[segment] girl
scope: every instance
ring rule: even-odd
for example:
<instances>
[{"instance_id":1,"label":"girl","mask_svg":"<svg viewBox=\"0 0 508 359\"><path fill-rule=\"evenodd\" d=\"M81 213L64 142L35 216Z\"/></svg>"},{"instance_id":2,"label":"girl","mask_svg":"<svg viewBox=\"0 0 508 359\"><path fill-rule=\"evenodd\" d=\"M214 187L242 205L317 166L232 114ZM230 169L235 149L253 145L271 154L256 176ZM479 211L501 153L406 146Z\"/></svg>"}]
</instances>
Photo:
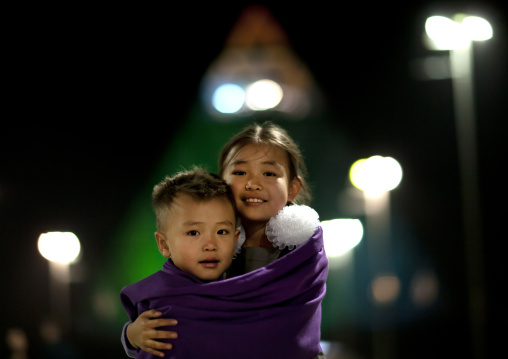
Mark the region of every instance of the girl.
<instances>
[{"instance_id":1,"label":"girl","mask_svg":"<svg viewBox=\"0 0 508 359\"><path fill-rule=\"evenodd\" d=\"M310 192L305 180L306 170L299 148L285 130L269 121L261 125L255 124L249 126L231 138L222 151L219 158L219 174L231 186L245 235L245 241L233 263L226 273L227 278L245 274L265 266L286 255L293 246L283 243L276 247L277 242L276 235L269 239L267 224L285 207L292 204L307 204L310 200ZM134 322L126 324L122 338L129 356L136 353L128 347L140 348L154 355L164 356L160 350L171 349L171 344L160 342L155 339L169 339L177 337L177 333L171 331L155 330L159 327L176 325L176 320L159 318L162 313L151 310L140 315ZM324 358L321 353L316 352L313 356L317 358ZM125 334L128 340L129 346L125 341ZM324 282L322 292L324 296Z\"/></svg>"}]
</instances>

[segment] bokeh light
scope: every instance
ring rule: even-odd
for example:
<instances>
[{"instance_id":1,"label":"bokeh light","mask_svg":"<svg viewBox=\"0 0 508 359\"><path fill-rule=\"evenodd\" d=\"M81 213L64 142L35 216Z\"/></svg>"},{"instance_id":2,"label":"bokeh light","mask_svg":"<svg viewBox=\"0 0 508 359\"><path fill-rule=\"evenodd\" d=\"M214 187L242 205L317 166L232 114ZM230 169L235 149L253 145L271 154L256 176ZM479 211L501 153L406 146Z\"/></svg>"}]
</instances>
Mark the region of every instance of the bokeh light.
<instances>
[{"instance_id":1,"label":"bokeh light","mask_svg":"<svg viewBox=\"0 0 508 359\"><path fill-rule=\"evenodd\" d=\"M479 41L484 41L490 39L493 35L493 31L492 27L488 21L480 17L474 16L468 16L462 21L462 25L463 29L467 36L470 40Z\"/></svg>"},{"instance_id":2,"label":"bokeh light","mask_svg":"<svg viewBox=\"0 0 508 359\"><path fill-rule=\"evenodd\" d=\"M421 308L430 306L435 302L438 297L439 293L439 283L436 274L432 271L427 270L425 271L420 271L414 275L411 281L410 290L410 295L413 302L416 306Z\"/></svg>"},{"instance_id":3,"label":"bokeh light","mask_svg":"<svg viewBox=\"0 0 508 359\"><path fill-rule=\"evenodd\" d=\"M450 49L462 48L467 47L468 41L461 30L461 25L447 17L441 16L433 16L428 18L425 24L425 29L428 36L433 42L435 49L445 50Z\"/></svg>"},{"instance_id":4,"label":"bokeh light","mask_svg":"<svg viewBox=\"0 0 508 359\"><path fill-rule=\"evenodd\" d=\"M38 247L39 251L43 257L50 261L59 263L68 264L73 262L77 259L81 249L81 246L79 240L75 234L71 232L48 232L40 235L38 242Z\"/></svg>"},{"instance_id":5,"label":"bokeh light","mask_svg":"<svg viewBox=\"0 0 508 359\"><path fill-rule=\"evenodd\" d=\"M241 109L244 103L245 97L245 93L243 89L239 86L235 84L228 83L220 86L216 89L213 95L212 100L213 105L217 111L228 114L237 112Z\"/></svg>"},{"instance_id":6,"label":"bokeh light","mask_svg":"<svg viewBox=\"0 0 508 359\"><path fill-rule=\"evenodd\" d=\"M428 18L425 24L425 30L428 37L431 41L431 47L435 50L451 50L467 48L471 41L484 41L490 39L493 35L493 30L489 22L481 17L473 16L466 16L462 14L458 14L454 16L455 21L449 18L442 16L433 16Z\"/></svg>"},{"instance_id":7,"label":"bokeh light","mask_svg":"<svg viewBox=\"0 0 508 359\"><path fill-rule=\"evenodd\" d=\"M401 286L400 281L398 277L394 275L389 274L387 275L379 275L374 278L371 284L371 293L373 301L377 304L389 304L395 301L398 297L400 292Z\"/></svg>"},{"instance_id":8,"label":"bokeh light","mask_svg":"<svg viewBox=\"0 0 508 359\"><path fill-rule=\"evenodd\" d=\"M322 221L321 225L323 229L324 243L326 253L328 258L334 258L339 257L350 251L352 249L361 241L364 231L361 221L357 219L334 219L332 220Z\"/></svg>"},{"instance_id":9,"label":"bokeh light","mask_svg":"<svg viewBox=\"0 0 508 359\"><path fill-rule=\"evenodd\" d=\"M366 192L373 194L392 190L398 186L402 178L402 169L399 163L391 157L373 156L367 159L361 159L357 161L351 166L350 173L350 180L355 187Z\"/></svg>"},{"instance_id":10,"label":"bokeh light","mask_svg":"<svg viewBox=\"0 0 508 359\"><path fill-rule=\"evenodd\" d=\"M273 108L279 104L283 96L283 92L280 86L275 82L271 80L264 79L255 82L248 86L246 90L246 104L249 108L253 110L260 111L269 109Z\"/></svg>"}]
</instances>

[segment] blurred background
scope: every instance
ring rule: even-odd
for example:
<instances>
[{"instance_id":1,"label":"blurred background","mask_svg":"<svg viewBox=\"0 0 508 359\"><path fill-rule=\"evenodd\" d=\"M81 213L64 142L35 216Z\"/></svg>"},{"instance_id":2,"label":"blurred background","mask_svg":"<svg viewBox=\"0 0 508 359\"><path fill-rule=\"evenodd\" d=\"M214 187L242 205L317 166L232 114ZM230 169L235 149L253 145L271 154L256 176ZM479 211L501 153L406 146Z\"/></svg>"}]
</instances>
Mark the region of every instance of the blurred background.
<instances>
[{"instance_id":1,"label":"blurred background","mask_svg":"<svg viewBox=\"0 0 508 359\"><path fill-rule=\"evenodd\" d=\"M196 163L216 172L218 152L230 136L251 122L275 121L286 129L300 145L307 164L314 197L312 204L323 221L343 218L360 220L364 232L360 242L344 255L331 259L323 312L322 340L328 358L489 358L501 350L506 332L507 310L500 294L506 284L505 253L501 251L504 195L502 176L507 125L507 5L500 1L415 1L401 5L352 3L327 5L316 2L289 5L277 2L164 6L146 5L24 5L4 9L4 109L0 134L0 227L2 284L1 355L8 359L10 347L29 348L29 358L125 357L120 342L121 329L127 318L119 301L120 288L160 269L164 261L153 239L155 224L150 198L153 185L165 176ZM425 35L426 19L436 14L450 18L460 13L482 17L493 27L492 39L472 42L471 53L431 49ZM400 184L384 196L381 211L372 210L373 200L350 183L349 171L355 161L377 155L394 158L403 170ZM76 262L61 269L42 257L37 247L40 234L54 231L73 232L82 246ZM266 78L280 86L262 88L261 93L283 93L282 97L269 105L248 103L249 84ZM226 92L225 103L217 90L223 84L236 84ZM457 73L467 72L465 83L451 77Z\"/></svg>"}]
</instances>

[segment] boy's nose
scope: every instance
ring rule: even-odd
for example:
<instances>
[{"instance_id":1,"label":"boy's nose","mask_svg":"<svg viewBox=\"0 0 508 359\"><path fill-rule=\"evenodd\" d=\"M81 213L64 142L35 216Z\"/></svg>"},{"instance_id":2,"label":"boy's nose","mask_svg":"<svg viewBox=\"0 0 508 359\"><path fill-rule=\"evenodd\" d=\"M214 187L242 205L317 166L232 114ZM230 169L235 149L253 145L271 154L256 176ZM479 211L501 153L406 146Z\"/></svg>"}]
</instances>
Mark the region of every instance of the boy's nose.
<instances>
[{"instance_id":1,"label":"boy's nose","mask_svg":"<svg viewBox=\"0 0 508 359\"><path fill-rule=\"evenodd\" d=\"M203 250L206 251L217 251L217 242L212 234L205 239L205 243L203 245Z\"/></svg>"}]
</instances>

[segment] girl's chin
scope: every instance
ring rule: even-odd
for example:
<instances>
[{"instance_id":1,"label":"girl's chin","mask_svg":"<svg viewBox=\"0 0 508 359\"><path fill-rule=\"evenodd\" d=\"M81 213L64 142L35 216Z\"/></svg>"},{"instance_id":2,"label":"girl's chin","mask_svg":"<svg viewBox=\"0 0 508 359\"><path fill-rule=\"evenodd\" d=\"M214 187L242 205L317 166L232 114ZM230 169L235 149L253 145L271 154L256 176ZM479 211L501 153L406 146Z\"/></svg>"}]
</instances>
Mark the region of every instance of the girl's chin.
<instances>
[{"instance_id":1,"label":"girl's chin","mask_svg":"<svg viewBox=\"0 0 508 359\"><path fill-rule=\"evenodd\" d=\"M247 224L251 225L256 224L260 224L264 226L269 221L271 217L266 218L268 217L265 216L261 217L255 217L249 216L247 220L243 215L241 221L243 225Z\"/></svg>"},{"instance_id":2,"label":"girl's chin","mask_svg":"<svg viewBox=\"0 0 508 359\"><path fill-rule=\"evenodd\" d=\"M267 222L273 217L277 215L279 211L267 208L267 207L263 208L252 206L248 206L244 205L238 208L239 213L243 223L250 222Z\"/></svg>"}]
</instances>

